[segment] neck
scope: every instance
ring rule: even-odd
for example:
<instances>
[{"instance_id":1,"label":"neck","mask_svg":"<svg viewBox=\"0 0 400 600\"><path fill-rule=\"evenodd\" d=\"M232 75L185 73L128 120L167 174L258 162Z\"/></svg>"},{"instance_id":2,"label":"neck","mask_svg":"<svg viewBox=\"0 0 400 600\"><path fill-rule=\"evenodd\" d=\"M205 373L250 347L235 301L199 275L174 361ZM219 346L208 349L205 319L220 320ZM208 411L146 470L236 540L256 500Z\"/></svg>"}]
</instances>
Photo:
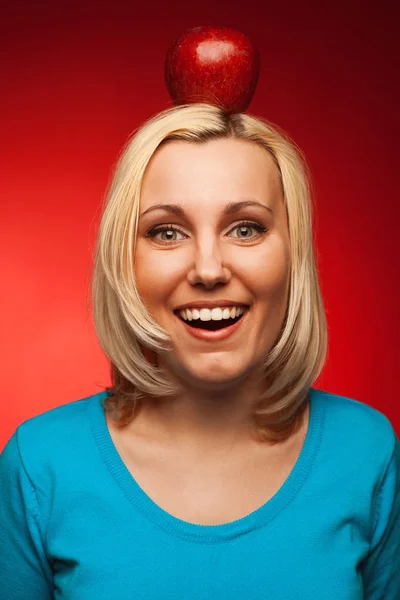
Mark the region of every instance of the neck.
<instances>
[{"instance_id":1,"label":"neck","mask_svg":"<svg viewBox=\"0 0 400 600\"><path fill-rule=\"evenodd\" d=\"M185 385L180 394L172 398L157 398L145 399L132 427L139 435L151 438L169 446L182 449L186 452L201 453L222 450L235 447L256 446L260 444L254 437L254 429L252 415L253 406L258 397L260 389L255 377L249 377L239 383L226 386L217 390L203 389L193 386Z\"/></svg>"}]
</instances>

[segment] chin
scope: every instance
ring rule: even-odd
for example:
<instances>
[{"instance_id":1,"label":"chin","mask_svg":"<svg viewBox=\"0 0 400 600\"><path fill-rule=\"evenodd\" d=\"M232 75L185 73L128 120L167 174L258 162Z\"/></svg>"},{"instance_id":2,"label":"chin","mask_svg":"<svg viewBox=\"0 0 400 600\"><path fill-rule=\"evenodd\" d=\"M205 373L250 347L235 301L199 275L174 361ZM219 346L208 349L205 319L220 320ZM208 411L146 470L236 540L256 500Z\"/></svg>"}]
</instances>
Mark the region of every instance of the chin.
<instances>
[{"instance_id":1,"label":"chin","mask_svg":"<svg viewBox=\"0 0 400 600\"><path fill-rule=\"evenodd\" d=\"M209 391L216 391L228 388L238 383L246 378L252 370L252 365L246 364L239 365L230 363L228 357L216 359L215 354L210 354L207 358L207 354L201 358L197 356L193 365L186 362L176 361L171 366L176 375L191 385Z\"/></svg>"}]
</instances>

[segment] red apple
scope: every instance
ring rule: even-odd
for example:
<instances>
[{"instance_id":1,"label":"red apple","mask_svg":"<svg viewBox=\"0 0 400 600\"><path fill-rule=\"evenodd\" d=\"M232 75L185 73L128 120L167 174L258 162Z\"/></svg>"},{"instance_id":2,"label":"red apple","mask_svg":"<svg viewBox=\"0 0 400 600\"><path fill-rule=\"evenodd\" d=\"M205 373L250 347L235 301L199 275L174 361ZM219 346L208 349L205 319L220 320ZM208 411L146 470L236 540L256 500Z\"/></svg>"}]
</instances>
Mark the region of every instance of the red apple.
<instances>
[{"instance_id":1,"label":"red apple","mask_svg":"<svg viewBox=\"0 0 400 600\"><path fill-rule=\"evenodd\" d=\"M201 26L186 30L170 45L167 52L165 64L165 79L167 88L175 105L203 102L221 107L230 113L245 112L250 103L258 80L260 68L260 57L257 49L247 36L237 30L221 26Z\"/></svg>"}]
</instances>

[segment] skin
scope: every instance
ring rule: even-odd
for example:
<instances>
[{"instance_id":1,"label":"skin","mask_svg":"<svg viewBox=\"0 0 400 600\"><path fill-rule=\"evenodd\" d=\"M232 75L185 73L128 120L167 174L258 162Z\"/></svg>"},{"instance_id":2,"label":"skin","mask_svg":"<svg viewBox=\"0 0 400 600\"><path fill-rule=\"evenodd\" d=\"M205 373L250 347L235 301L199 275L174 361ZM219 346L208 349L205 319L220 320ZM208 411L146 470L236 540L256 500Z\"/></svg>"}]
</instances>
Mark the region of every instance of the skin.
<instances>
[{"instance_id":1,"label":"skin","mask_svg":"<svg viewBox=\"0 0 400 600\"><path fill-rule=\"evenodd\" d=\"M268 152L254 143L242 140L218 139L202 144L174 140L161 147L152 158L144 177L140 201L139 224L135 255L135 275L139 291L153 318L170 334L174 348L172 353L157 357L159 365L172 380L178 380L184 388L180 396L146 403L132 425L138 435L160 441L184 452L190 458L213 456L228 449L233 457L232 450L257 445L251 434L251 408L260 388L259 369L262 360L272 347L282 327L288 300L290 269L290 242L282 188L277 168ZM246 326L241 326L233 336L219 342L200 341L189 335L172 310L185 303L213 299L227 299L250 305ZM250 198L269 208L250 206L241 209L239 213L223 216L223 210L228 203ZM160 209L144 213L155 204L178 203L187 214L184 218ZM179 230L169 234L161 232L152 237L147 236L149 229L162 224L171 225ZM251 227L242 232L237 227L242 220L252 221L268 229L264 235Z\"/></svg>"}]
</instances>

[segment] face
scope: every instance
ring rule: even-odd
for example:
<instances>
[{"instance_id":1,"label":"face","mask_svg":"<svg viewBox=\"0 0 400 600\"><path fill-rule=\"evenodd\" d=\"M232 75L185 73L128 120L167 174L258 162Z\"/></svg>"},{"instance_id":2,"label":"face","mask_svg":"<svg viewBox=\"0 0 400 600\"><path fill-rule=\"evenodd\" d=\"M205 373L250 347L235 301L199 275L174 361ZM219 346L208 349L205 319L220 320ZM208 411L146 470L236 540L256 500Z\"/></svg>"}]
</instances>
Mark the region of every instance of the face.
<instances>
[{"instance_id":1,"label":"face","mask_svg":"<svg viewBox=\"0 0 400 600\"><path fill-rule=\"evenodd\" d=\"M278 170L268 152L255 143L242 140L218 139L202 144L174 140L161 147L152 158L144 177L140 201L138 234L135 255L135 274L139 292L154 320L169 332L174 351L158 358L167 371L193 385L207 389L219 389L250 376L261 363L275 342L283 325L288 299L290 268L290 249L286 214ZM192 334L179 315L179 307L208 302L210 309L223 306L226 300L237 306L245 306L244 313L230 333L217 339L200 339ZM168 204L176 208L153 207Z\"/></svg>"}]
</instances>

